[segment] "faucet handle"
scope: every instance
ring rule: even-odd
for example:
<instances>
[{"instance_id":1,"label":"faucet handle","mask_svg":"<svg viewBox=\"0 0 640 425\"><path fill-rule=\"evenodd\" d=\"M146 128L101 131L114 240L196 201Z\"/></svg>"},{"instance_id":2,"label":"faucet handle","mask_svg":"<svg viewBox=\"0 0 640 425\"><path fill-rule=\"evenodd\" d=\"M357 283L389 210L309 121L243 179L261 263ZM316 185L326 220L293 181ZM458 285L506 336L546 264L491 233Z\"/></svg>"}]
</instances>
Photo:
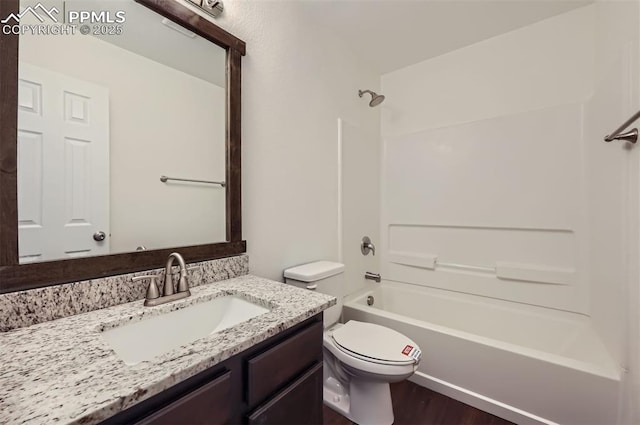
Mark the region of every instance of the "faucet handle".
<instances>
[{"instance_id":1,"label":"faucet handle","mask_svg":"<svg viewBox=\"0 0 640 425\"><path fill-rule=\"evenodd\" d=\"M370 251L375 257L375 246L371 241L371 240L368 236L364 236L362 239L361 246L361 251L364 256L368 255Z\"/></svg>"},{"instance_id":2,"label":"faucet handle","mask_svg":"<svg viewBox=\"0 0 640 425\"><path fill-rule=\"evenodd\" d=\"M144 297L148 300L154 299L160 297L160 293L155 279L159 277L159 275L146 275L142 276L137 276L130 279L134 282L141 280L148 279L150 280L149 284L147 288L146 297Z\"/></svg>"}]
</instances>

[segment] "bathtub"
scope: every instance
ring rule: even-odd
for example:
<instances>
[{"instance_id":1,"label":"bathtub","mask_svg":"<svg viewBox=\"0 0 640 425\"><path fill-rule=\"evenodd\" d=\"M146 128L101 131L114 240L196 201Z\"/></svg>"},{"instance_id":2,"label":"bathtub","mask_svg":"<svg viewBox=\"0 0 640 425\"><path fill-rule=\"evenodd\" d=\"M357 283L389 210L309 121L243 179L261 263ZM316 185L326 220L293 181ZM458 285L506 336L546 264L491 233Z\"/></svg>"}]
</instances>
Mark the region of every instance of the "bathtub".
<instances>
[{"instance_id":1,"label":"bathtub","mask_svg":"<svg viewBox=\"0 0 640 425\"><path fill-rule=\"evenodd\" d=\"M411 380L419 384L518 424L616 424L621 372L592 328L588 317L582 315L464 294L392 282L384 282L374 289L347 298L343 310L343 320L357 320L383 325L405 334L420 346L423 355L418 371ZM374 302L368 306L368 299Z\"/></svg>"}]
</instances>

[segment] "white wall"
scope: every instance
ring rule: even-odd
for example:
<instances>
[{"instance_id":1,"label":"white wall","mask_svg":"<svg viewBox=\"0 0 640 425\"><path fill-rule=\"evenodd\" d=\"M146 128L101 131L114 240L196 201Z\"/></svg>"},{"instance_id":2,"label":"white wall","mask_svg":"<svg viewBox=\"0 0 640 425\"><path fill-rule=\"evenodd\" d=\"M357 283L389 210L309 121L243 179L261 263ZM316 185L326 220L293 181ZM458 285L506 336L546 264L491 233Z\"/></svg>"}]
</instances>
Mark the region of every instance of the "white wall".
<instances>
[{"instance_id":1,"label":"white wall","mask_svg":"<svg viewBox=\"0 0 640 425\"><path fill-rule=\"evenodd\" d=\"M624 366L625 360L626 316L638 309L627 311L625 307L630 295L628 283L630 267L633 263L630 256L630 250L635 243L632 231L639 217L632 215L633 199L639 183L632 178L638 153L619 142L609 144L601 142L603 136L625 121L640 108L638 96L638 2L627 1L623 2L598 2L595 6L595 57L594 94L585 104L584 163L589 227L589 275L591 282L591 299L589 312L594 326L616 360Z\"/></svg>"},{"instance_id":2,"label":"white wall","mask_svg":"<svg viewBox=\"0 0 640 425\"><path fill-rule=\"evenodd\" d=\"M378 76L357 60L355 55L329 32L304 19L295 1L262 2L237 1L225 3L225 11L215 22L247 43L247 54L243 59L242 117L243 215L243 236L247 241L251 273L281 281L283 268L302 263L322 259L337 260L339 255L338 216L338 117L363 129L373 129L375 133L379 127L379 109L368 108L366 100L358 98L358 89L367 88L374 90L378 88ZM377 223L367 232L376 233ZM366 263L361 271L348 273L363 274Z\"/></svg>"},{"instance_id":3,"label":"white wall","mask_svg":"<svg viewBox=\"0 0 640 425\"><path fill-rule=\"evenodd\" d=\"M640 109L639 64L640 50L638 22L640 18L640 3L636 1L596 2L596 55L595 94L588 107L591 113L589 134L594 136L589 142L587 169L589 180L591 237L592 293L591 313L594 325L626 372L623 376L620 424L640 424L640 312L640 153L636 146L632 149L600 143L599 135L604 125L606 134Z\"/></svg>"},{"instance_id":4,"label":"white wall","mask_svg":"<svg viewBox=\"0 0 640 425\"><path fill-rule=\"evenodd\" d=\"M592 93L593 49L593 30L588 21L592 19L592 8L582 8L533 24L382 76L382 89L388 97L382 118L382 136L387 137L529 111L562 104L585 100Z\"/></svg>"},{"instance_id":5,"label":"white wall","mask_svg":"<svg viewBox=\"0 0 640 425\"><path fill-rule=\"evenodd\" d=\"M367 256L363 255L360 248L363 236L369 236L376 249L380 249L380 139L377 128L364 128L347 121L341 121L341 148L342 192L341 196L342 238L342 261L347 265L345 276L347 283L345 293L351 294L367 286L371 282L364 279L365 271L379 273L379 264L380 252L376 251L375 256L371 251Z\"/></svg>"},{"instance_id":6,"label":"white wall","mask_svg":"<svg viewBox=\"0 0 640 425\"><path fill-rule=\"evenodd\" d=\"M95 38L78 36L21 36L20 60L107 87L110 94L110 178L111 252L128 252L143 244L149 249L207 243L226 240L224 189L217 186L186 184L165 184L158 181L161 175L177 177L213 180L225 180L225 93L224 89Z\"/></svg>"}]
</instances>

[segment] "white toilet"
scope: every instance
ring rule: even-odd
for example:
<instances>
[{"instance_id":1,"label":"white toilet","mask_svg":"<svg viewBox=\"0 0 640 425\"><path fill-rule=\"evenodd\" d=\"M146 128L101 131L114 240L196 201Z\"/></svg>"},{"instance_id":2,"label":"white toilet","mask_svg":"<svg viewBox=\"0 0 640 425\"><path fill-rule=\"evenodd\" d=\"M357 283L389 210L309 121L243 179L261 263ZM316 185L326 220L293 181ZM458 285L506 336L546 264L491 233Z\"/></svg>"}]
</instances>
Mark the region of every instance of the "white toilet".
<instances>
[{"instance_id":1,"label":"white toilet","mask_svg":"<svg viewBox=\"0 0 640 425\"><path fill-rule=\"evenodd\" d=\"M286 283L334 296L338 299L337 304L324 312L324 384L323 393L324 403L357 424L364 425L390 425L394 422L389 383L407 379L416 371L421 353L420 349L412 340L398 332L379 325L355 321L349 321L345 324L338 323L342 309L344 293L343 264L326 261L318 261L285 270L284 275Z\"/></svg>"}]
</instances>

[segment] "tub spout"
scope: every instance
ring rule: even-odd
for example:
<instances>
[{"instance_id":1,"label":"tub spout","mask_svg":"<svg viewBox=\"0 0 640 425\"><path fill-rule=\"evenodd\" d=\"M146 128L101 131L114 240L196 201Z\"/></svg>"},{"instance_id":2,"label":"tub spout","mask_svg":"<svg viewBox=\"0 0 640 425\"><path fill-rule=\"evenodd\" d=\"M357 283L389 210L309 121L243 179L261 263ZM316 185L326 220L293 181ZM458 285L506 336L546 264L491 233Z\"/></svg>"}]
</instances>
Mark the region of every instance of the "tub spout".
<instances>
[{"instance_id":1,"label":"tub spout","mask_svg":"<svg viewBox=\"0 0 640 425\"><path fill-rule=\"evenodd\" d=\"M379 273L366 272L364 277L368 280L372 280L379 283L380 281L381 283L381 277Z\"/></svg>"}]
</instances>

